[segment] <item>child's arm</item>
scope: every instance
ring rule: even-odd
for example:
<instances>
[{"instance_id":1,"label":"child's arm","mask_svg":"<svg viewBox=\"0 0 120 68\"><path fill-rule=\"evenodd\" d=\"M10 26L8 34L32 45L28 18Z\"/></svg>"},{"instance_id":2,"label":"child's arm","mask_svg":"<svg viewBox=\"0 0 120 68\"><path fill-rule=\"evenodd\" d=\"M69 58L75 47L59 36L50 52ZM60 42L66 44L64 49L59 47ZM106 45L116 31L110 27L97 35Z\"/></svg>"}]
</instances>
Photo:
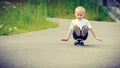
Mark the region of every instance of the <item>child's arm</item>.
<instances>
[{"instance_id":1,"label":"child's arm","mask_svg":"<svg viewBox=\"0 0 120 68\"><path fill-rule=\"evenodd\" d=\"M72 33L72 29L71 28L68 32L67 36L66 37L61 39L61 41L68 41Z\"/></svg>"},{"instance_id":2,"label":"child's arm","mask_svg":"<svg viewBox=\"0 0 120 68\"><path fill-rule=\"evenodd\" d=\"M96 40L101 41L103 41L101 39L96 36L95 31L92 30L94 29L90 29L91 32Z\"/></svg>"}]
</instances>

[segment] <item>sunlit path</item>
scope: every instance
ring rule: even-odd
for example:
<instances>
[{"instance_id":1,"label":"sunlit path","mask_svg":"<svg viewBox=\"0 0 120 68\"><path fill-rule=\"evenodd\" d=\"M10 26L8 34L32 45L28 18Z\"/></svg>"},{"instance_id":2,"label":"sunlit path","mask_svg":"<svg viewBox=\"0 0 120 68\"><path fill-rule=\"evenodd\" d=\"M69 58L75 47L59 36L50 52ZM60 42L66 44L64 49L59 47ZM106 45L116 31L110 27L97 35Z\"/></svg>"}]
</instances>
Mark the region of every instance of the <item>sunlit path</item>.
<instances>
[{"instance_id":1,"label":"sunlit path","mask_svg":"<svg viewBox=\"0 0 120 68\"><path fill-rule=\"evenodd\" d=\"M74 41L71 36L70 41L66 42L62 42L61 43L60 38L64 37L69 27L70 23L71 20L67 19L50 18L49 20L51 20L60 23L60 27L58 28L54 28L40 31L36 31L24 34L13 35L9 36L0 36L0 68L120 68L120 37L120 23L113 23L107 22L109 23L103 22L91 21L91 23L97 34L99 36L104 40L101 42L95 40L91 33L89 34L89 38L85 41L85 45L87 46L75 46L73 45Z\"/></svg>"}]
</instances>

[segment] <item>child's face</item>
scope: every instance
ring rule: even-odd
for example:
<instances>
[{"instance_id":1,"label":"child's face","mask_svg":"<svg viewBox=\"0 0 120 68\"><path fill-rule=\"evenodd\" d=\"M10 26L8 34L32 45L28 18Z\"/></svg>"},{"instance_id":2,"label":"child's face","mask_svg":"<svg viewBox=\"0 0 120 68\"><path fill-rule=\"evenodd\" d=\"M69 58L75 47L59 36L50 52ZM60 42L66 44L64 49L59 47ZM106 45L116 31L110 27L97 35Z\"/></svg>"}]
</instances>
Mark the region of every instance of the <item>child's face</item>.
<instances>
[{"instance_id":1,"label":"child's face","mask_svg":"<svg viewBox=\"0 0 120 68\"><path fill-rule=\"evenodd\" d=\"M76 18L81 19L84 17L84 13L75 13Z\"/></svg>"}]
</instances>

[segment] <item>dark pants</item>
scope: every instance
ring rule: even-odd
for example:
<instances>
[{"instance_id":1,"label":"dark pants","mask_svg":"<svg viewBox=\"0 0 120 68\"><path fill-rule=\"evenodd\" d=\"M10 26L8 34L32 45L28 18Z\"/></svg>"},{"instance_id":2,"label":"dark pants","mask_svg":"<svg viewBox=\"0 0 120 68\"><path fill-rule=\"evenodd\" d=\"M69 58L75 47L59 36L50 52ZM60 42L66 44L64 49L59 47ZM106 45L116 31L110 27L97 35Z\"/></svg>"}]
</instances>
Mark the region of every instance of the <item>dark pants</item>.
<instances>
[{"instance_id":1,"label":"dark pants","mask_svg":"<svg viewBox=\"0 0 120 68\"><path fill-rule=\"evenodd\" d=\"M86 40L88 36L88 31L85 36L82 36L82 30L80 30L80 36L77 36L76 32L74 30L73 33L73 37L75 40L79 39Z\"/></svg>"}]
</instances>

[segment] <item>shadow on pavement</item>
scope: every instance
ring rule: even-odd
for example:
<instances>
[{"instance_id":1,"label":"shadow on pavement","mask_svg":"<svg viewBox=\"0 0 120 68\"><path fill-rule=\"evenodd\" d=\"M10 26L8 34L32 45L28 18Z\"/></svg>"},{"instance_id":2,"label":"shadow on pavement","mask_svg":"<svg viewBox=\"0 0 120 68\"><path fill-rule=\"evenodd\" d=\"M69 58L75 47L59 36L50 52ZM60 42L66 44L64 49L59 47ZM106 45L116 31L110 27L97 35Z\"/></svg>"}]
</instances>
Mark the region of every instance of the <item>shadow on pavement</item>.
<instances>
[{"instance_id":1,"label":"shadow on pavement","mask_svg":"<svg viewBox=\"0 0 120 68\"><path fill-rule=\"evenodd\" d=\"M8 55L4 55L7 53L5 52L0 50L0 68L14 68L11 66L13 66L8 60L6 57Z\"/></svg>"},{"instance_id":2,"label":"shadow on pavement","mask_svg":"<svg viewBox=\"0 0 120 68\"><path fill-rule=\"evenodd\" d=\"M76 45L82 47L94 48L99 48L101 46L99 45L94 45L90 44L87 44L83 45Z\"/></svg>"}]
</instances>

